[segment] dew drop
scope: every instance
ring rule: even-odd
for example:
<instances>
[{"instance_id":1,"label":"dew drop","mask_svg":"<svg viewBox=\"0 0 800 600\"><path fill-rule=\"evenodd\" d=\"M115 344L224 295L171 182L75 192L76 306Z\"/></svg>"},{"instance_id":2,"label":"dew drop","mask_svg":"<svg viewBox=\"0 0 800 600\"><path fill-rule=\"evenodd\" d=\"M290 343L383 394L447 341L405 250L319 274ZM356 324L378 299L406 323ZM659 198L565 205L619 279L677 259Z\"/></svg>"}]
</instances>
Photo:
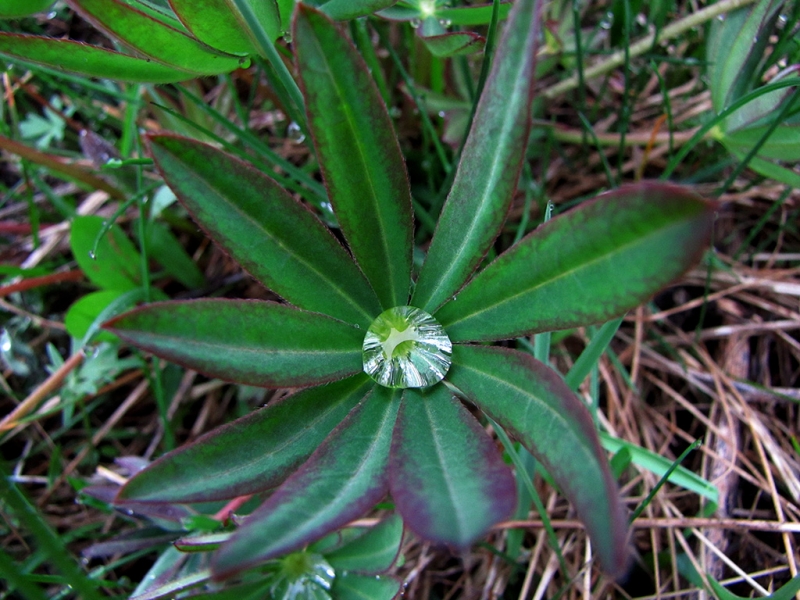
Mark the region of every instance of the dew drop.
<instances>
[{"instance_id":1,"label":"dew drop","mask_svg":"<svg viewBox=\"0 0 800 600\"><path fill-rule=\"evenodd\" d=\"M452 344L443 327L428 313L411 306L400 306L385 311L371 324L365 336L362 349L363 370L382 386L392 388L419 388L431 386L443 379L451 364Z\"/></svg>"},{"instance_id":2,"label":"dew drop","mask_svg":"<svg viewBox=\"0 0 800 600\"><path fill-rule=\"evenodd\" d=\"M419 28L421 24L422 23L420 19L416 18L415 18L410 21L410 23L411 27L415 29Z\"/></svg>"},{"instance_id":3,"label":"dew drop","mask_svg":"<svg viewBox=\"0 0 800 600\"><path fill-rule=\"evenodd\" d=\"M292 122L288 125L286 134L288 139L296 143L302 143L305 139L305 135L302 130L298 123Z\"/></svg>"},{"instance_id":4,"label":"dew drop","mask_svg":"<svg viewBox=\"0 0 800 600\"><path fill-rule=\"evenodd\" d=\"M96 260L96 253L93 251L89 251L88 254L90 259L92 260Z\"/></svg>"},{"instance_id":5,"label":"dew drop","mask_svg":"<svg viewBox=\"0 0 800 600\"><path fill-rule=\"evenodd\" d=\"M449 19L440 19L439 22L440 25L445 28L449 28L452 24L452 21Z\"/></svg>"}]
</instances>

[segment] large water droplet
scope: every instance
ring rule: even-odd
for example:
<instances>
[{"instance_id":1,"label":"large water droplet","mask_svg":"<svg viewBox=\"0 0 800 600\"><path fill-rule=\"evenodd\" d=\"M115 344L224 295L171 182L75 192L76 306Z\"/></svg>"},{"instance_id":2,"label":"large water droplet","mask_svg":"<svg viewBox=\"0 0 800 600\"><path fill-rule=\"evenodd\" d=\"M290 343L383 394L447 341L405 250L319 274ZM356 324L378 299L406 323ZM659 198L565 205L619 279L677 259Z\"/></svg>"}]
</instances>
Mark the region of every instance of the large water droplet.
<instances>
[{"instance_id":1,"label":"large water droplet","mask_svg":"<svg viewBox=\"0 0 800 600\"><path fill-rule=\"evenodd\" d=\"M449 369L451 362L452 344L443 327L428 313L410 306L400 306L385 311L371 324L364 339L362 352L363 360L363 370L382 386L393 388L420 388L430 386L442 380Z\"/></svg>"}]
</instances>

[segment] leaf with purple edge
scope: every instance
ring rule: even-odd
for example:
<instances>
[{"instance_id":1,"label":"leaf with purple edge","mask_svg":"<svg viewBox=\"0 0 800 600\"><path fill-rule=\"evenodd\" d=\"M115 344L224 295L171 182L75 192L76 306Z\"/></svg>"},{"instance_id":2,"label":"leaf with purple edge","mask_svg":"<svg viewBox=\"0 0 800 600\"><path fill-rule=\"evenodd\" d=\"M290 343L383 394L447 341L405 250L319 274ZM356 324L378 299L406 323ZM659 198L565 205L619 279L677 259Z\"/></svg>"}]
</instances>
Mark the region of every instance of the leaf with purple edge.
<instances>
[{"instance_id":1,"label":"leaf with purple edge","mask_svg":"<svg viewBox=\"0 0 800 600\"><path fill-rule=\"evenodd\" d=\"M622 574L627 564L626 547L628 525L618 493L588 411L555 371L529 355L516 351L494 347L455 345L453 349L453 363L447 379L460 390L468 400L476 405L522 443L544 466L573 505L586 525L601 567L611 576Z\"/></svg>"},{"instance_id":2,"label":"leaf with purple edge","mask_svg":"<svg viewBox=\"0 0 800 600\"><path fill-rule=\"evenodd\" d=\"M485 534L492 525L511 515L516 503L515 480L495 444L477 421L443 384L424 390L406 389L404 395L393 438L390 465L390 490L397 507L408 527L425 539L463 549Z\"/></svg>"},{"instance_id":3,"label":"leaf with purple edge","mask_svg":"<svg viewBox=\"0 0 800 600\"><path fill-rule=\"evenodd\" d=\"M171 7L180 20L198 40L214 48L233 54L258 54L257 43L253 40L245 19L231 0L169 0ZM280 34L280 17L275 0L250 0L249 4L259 22L265 25L265 29L272 40L276 39Z\"/></svg>"},{"instance_id":4,"label":"leaf with purple edge","mask_svg":"<svg viewBox=\"0 0 800 600\"><path fill-rule=\"evenodd\" d=\"M413 295L412 304L431 314L457 292L480 263L498 234L514 195L528 139L536 53L541 26L541 0L520 0L514 5L473 121L449 195L444 207Z\"/></svg>"},{"instance_id":5,"label":"leaf with purple edge","mask_svg":"<svg viewBox=\"0 0 800 600\"><path fill-rule=\"evenodd\" d=\"M302 391L282 400L270 403L264 408L214 430L189 444L166 454L128 481L116 497L118 501L189 503L221 500L266 491L279 485L303 463L375 384L366 375L362 374L344 380Z\"/></svg>"},{"instance_id":6,"label":"leaf with purple edge","mask_svg":"<svg viewBox=\"0 0 800 600\"><path fill-rule=\"evenodd\" d=\"M606 321L633 308L676 279L693 265L708 244L716 205L683 188L667 184L646 183L621 188L548 221L477 274L458 296L434 315L444 327L453 342L501 340L537 332L557 330Z\"/></svg>"},{"instance_id":7,"label":"leaf with purple edge","mask_svg":"<svg viewBox=\"0 0 800 600\"><path fill-rule=\"evenodd\" d=\"M449 57L472 54L483 50L485 43L485 38L473 32L453 32L436 35L428 36L422 36L420 38L431 53L437 57Z\"/></svg>"},{"instance_id":8,"label":"leaf with purple edge","mask_svg":"<svg viewBox=\"0 0 800 600\"><path fill-rule=\"evenodd\" d=\"M398 556L403 535L403 523L399 515L393 514L357 537L347 542L343 545L329 552L325 552L325 556L331 566L340 571L346 571L373 575L385 572L394 564Z\"/></svg>"},{"instance_id":9,"label":"leaf with purple edge","mask_svg":"<svg viewBox=\"0 0 800 600\"><path fill-rule=\"evenodd\" d=\"M215 578L222 579L269 559L297 549L360 516L381 500L388 490L387 467L392 434L400 400L400 392L377 386L331 434L303 466L284 482L246 521L212 558L212 572Z\"/></svg>"},{"instance_id":10,"label":"leaf with purple edge","mask_svg":"<svg viewBox=\"0 0 800 600\"><path fill-rule=\"evenodd\" d=\"M79 42L68 40L47 38L38 36L0 32L0 54L14 60L20 60L56 69L93 77L108 78L116 81L137 82L170 83L183 81L197 77L197 72L188 72L181 69Z\"/></svg>"},{"instance_id":11,"label":"leaf with purple edge","mask_svg":"<svg viewBox=\"0 0 800 600\"><path fill-rule=\"evenodd\" d=\"M213 74L233 71L240 66L240 57L217 51L201 43L181 30L182 26L176 19L175 26L171 26L166 19L160 19L148 14L121 0L70 0L70 5L83 17L97 27L145 56L162 63L199 74Z\"/></svg>"},{"instance_id":12,"label":"leaf with purple edge","mask_svg":"<svg viewBox=\"0 0 800 600\"><path fill-rule=\"evenodd\" d=\"M387 576L378 577L372 576L365 576L346 572L337 575L331 588L332 596L338 600L391 600L400 597L402 582L396 578Z\"/></svg>"},{"instance_id":13,"label":"leaf with purple edge","mask_svg":"<svg viewBox=\"0 0 800 600\"><path fill-rule=\"evenodd\" d=\"M377 297L361 272L342 246L316 216L293 198L273 180L251 166L230 155L197 141L172 135L150 136L150 152L164 179L199 224L251 274L267 287L295 305L367 327L381 310Z\"/></svg>"},{"instance_id":14,"label":"leaf with purple edge","mask_svg":"<svg viewBox=\"0 0 800 600\"><path fill-rule=\"evenodd\" d=\"M321 314L304 311L271 302L210 299L154 303L131 311L106 323L104 327L124 340L165 359L209 375L246 384L269 387L303 387L340 379L362 372L361 348L363 332L357 328Z\"/></svg>"},{"instance_id":15,"label":"leaf with purple edge","mask_svg":"<svg viewBox=\"0 0 800 600\"><path fill-rule=\"evenodd\" d=\"M377 294L384 309L407 304L411 281L412 227L411 196L405 166L389 115L374 81L360 55L325 14L299 3L295 16L293 35L297 62L307 107L309 125L330 199L352 253Z\"/></svg>"}]
</instances>

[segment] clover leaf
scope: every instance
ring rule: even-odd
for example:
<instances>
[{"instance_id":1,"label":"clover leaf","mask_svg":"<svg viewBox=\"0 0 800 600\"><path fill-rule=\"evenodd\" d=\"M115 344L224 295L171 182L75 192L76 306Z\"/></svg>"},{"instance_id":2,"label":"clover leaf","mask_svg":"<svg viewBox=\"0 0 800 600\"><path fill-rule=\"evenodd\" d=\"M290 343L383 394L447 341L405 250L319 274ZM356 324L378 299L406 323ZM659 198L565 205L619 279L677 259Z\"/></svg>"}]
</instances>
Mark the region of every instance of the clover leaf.
<instances>
[{"instance_id":1,"label":"clover leaf","mask_svg":"<svg viewBox=\"0 0 800 600\"><path fill-rule=\"evenodd\" d=\"M627 521L592 421L584 405L550 367L515 349L475 344L604 321L638 305L691 267L708 243L714 205L679 187L665 184L642 184L613 191L547 222L472 277L496 239L513 198L528 139L534 63L540 28L538 0L518 0L511 12L448 198L416 283L412 282L413 219L408 178L391 120L362 58L333 22L317 9L298 4L294 21L294 49L310 127L323 177L348 249L317 218L264 173L206 144L172 135L151 135L148 146L159 171L198 223L253 276L288 303L211 299L150 304L114 319L105 326L122 339L166 359L216 377L250 385L305 388L164 456L128 482L118 495L121 502L201 502L269 492L269 496L213 555L212 571L219 579L306 545L367 512L389 493L406 525L425 539L458 548L470 545L512 512L516 502L515 481L491 437L462 399L496 421L540 460L586 524L600 568L615 576L625 568ZM382 369L368 367L377 354Z\"/></svg>"}]
</instances>

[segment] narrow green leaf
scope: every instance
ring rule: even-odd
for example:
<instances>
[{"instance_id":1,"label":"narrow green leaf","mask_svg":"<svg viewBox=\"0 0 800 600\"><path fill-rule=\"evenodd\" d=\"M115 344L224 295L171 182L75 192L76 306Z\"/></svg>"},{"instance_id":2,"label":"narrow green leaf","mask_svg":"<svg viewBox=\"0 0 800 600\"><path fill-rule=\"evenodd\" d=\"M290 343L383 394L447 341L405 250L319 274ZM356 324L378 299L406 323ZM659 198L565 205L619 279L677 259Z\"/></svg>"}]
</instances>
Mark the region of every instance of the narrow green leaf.
<instances>
[{"instance_id":1,"label":"narrow green leaf","mask_svg":"<svg viewBox=\"0 0 800 600\"><path fill-rule=\"evenodd\" d=\"M765 48L769 41L769 32L773 31L774 19L783 0L761 0L751 7L743 7L727 14L724 20L712 20L707 51L708 62L712 65L710 87L714 110L718 113L744 94L752 83L758 63L763 59Z\"/></svg>"},{"instance_id":2,"label":"narrow green leaf","mask_svg":"<svg viewBox=\"0 0 800 600\"><path fill-rule=\"evenodd\" d=\"M212 431L193 442L165 455L131 479L119 493L117 501L188 503L221 500L266 491L278 485L304 462L370 389L375 384L365 375L361 374L341 381L302 391Z\"/></svg>"},{"instance_id":3,"label":"narrow green leaf","mask_svg":"<svg viewBox=\"0 0 800 600\"><path fill-rule=\"evenodd\" d=\"M165 359L212 376L239 383L269 387L301 387L337 380L362 371L361 347L364 331L320 314L303 311L271 302L215 300L155 303L131 311L106 323L104 327L124 340Z\"/></svg>"},{"instance_id":4,"label":"narrow green leaf","mask_svg":"<svg viewBox=\"0 0 800 600\"><path fill-rule=\"evenodd\" d=\"M36 546L35 550L45 555L63 576L64 582L77 596L86 600L99 600L103 597L98 590L98 584L87 575L65 546L63 537L55 532L37 509L19 489L13 484L4 464L0 462L0 496L3 500L4 512L8 510L13 516L14 521L26 529L33 536Z\"/></svg>"},{"instance_id":5,"label":"narrow green leaf","mask_svg":"<svg viewBox=\"0 0 800 600\"><path fill-rule=\"evenodd\" d=\"M4 0L0 6L0 18L18 18L28 16L45 10L53 4L55 0Z\"/></svg>"},{"instance_id":6,"label":"narrow green leaf","mask_svg":"<svg viewBox=\"0 0 800 600\"><path fill-rule=\"evenodd\" d=\"M485 5L462 7L446 7L437 9L436 14L438 18L448 21L454 25L463 26L488 25L491 21L492 10L493 8L491 3ZM501 2L499 9L498 17L500 20L507 18L512 6L512 2Z\"/></svg>"},{"instance_id":7,"label":"narrow green leaf","mask_svg":"<svg viewBox=\"0 0 800 600\"><path fill-rule=\"evenodd\" d=\"M629 453L633 464L649 471L659 477L666 475L673 463L670 459L652 452L640 446L612 436L601 431L599 435L602 446L609 452L616 453L625 450ZM679 465L669 476L668 481L707 499L715 506L719 504L719 491L717 487L697 474Z\"/></svg>"},{"instance_id":8,"label":"narrow green leaf","mask_svg":"<svg viewBox=\"0 0 800 600\"><path fill-rule=\"evenodd\" d=\"M93 256L92 252L98 235L105 224L104 219L96 216L79 216L72 221L70 232L70 245L74 257L80 267L92 283L104 289L124 291L135 289L140 286L140 255L120 227L113 223L105 235L101 238Z\"/></svg>"},{"instance_id":9,"label":"narrow green leaf","mask_svg":"<svg viewBox=\"0 0 800 600\"><path fill-rule=\"evenodd\" d=\"M240 58L216 51L187 35L178 28L137 9L122 0L70 0L70 5L82 16L99 29L120 40L142 54L164 64L177 67L198 74L213 74L233 71L241 66Z\"/></svg>"},{"instance_id":10,"label":"narrow green leaf","mask_svg":"<svg viewBox=\"0 0 800 600\"><path fill-rule=\"evenodd\" d=\"M423 538L463 549L487 533L492 525L511 515L516 503L516 484L510 469L505 465L495 444L477 421L443 384L424 390L409 389L405 391L393 439L390 466L390 490L397 507L407 525Z\"/></svg>"},{"instance_id":11,"label":"narrow green leaf","mask_svg":"<svg viewBox=\"0 0 800 600\"><path fill-rule=\"evenodd\" d=\"M729 133L724 134L722 143L733 152L744 155L759 142L764 135L768 135L767 141L758 149L758 156L765 159L774 159L793 162L800 161L800 125L796 124L780 123L775 131L769 132L769 126L752 126Z\"/></svg>"},{"instance_id":12,"label":"narrow green leaf","mask_svg":"<svg viewBox=\"0 0 800 600\"><path fill-rule=\"evenodd\" d=\"M601 567L611 575L620 575L626 567L627 520L605 457L588 411L555 371L525 353L493 347L455 345L453 351L453 364L447 377L464 395L517 439L541 462L576 509L579 516L585 523Z\"/></svg>"},{"instance_id":13,"label":"narrow green leaf","mask_svg":"<svg viewBox=\"0 0 800 600\"><path fill-rule=\"evenodd\" d=\"M323 12L333 19L340 20L347 20L369 15L375 12L389 7L397 2L397 0L329 0L326 2L322 3L320 7Z\"/></svg>"},{"instance_id":14,"label":"narrow green leaf","mask_svg":"<svg viewBox=\"0 0 800 600\"><path fill-rule=\"evenodd\" d=\"M800 576L795 576L776 591L769 595L763 598L763 600L792 600L800 590ZM718 600L745 600L745 597L738 596L729 591L712 577L708 577L708 581L715 595Z\"/></svg>"},{"instance_id":15,"label":"narrow green leaf","mask_svg":"<svg viewBox=\"0 0 800 600\"><path fill-rule=\"evenodd\" d=\"M185 71L143 59L73 41L10 33L0 33L0 54L11 59L20 59L44 66L88 76L112 79L117 81L167 83L182 81L196 77L196 73Z\"/></svg>"},{"instance_id":16,"label":"narrow green leaf","mask_svg":"<svg viewBox=\"0 0 800 600\"><path fill-rule=\"evenodd\" d=\"M211 47L233 54L258 54L257 48L244 19L233 3L228 0L169 0L171 6L177 16L197 39ZM271 24L271 39L275 39L280 33L280 18L275 0L263 0L250 3L262 22Z\"/></svg>"},{"instance_id":17,"label":"narrow green leaf","mask_svg":"<svg viewBox=\"0 0 800 600\"><path fill-rule=\"evenodd\" d=\"M441 57L450 57L475 53L483 50L485 43L485 38L473 32L453 32L438 35L428 36L422 36L421 38L424 44L434 56Z\"/></svg>"},{"instance_id":18,"label":"narrow green leaf","mask_svg":"<svg viewBox=\"0 0 800 600\"><path fill-rule=\"evenodd\" d=\"M299 548L362 515L385 495L388 489L387 467L392 434L400 399L400 392L377 386L346 418L298 471L283 483L269 499L247 519L243 525L212 559L212 571L216 578L225 578L251 566Z\"/></svg>"},{"instance_id":19,"label":"narrow green leaf","mask_svg":"<svg viewBox=\"0 0 800 600\"><path fill-rule=\"evenodd\" d=\"M164 223L158 222L147 223L147 246L148 250L164 268L167 272L183 285L190 289L197 289L205 285L205 279L201 271L183 246Z\"/></svg>"},{"instance_id":20,"label":"narrow green leaf","mask_svg":"<svg viewBox=\"0 0 800 600\"><path fill-rule=\"evenodd\" d=\"M682 188L666 184L647 183L620 188L544 224L478 274L462 292L435 315L454 342L507 339L537 332L563 329L609 320L633 308L676 279L696 262L709 240L715 205Z\"/></svg>"},{"instance_id":21,"label":"narrow green leaf","mask_svg":"<svg viewBox=\"0 0 800 600\"><path fill-rule=\"evenodd\" d=\"M539 45L541 0L520 0L514 6L477 109L452 186L415 289L412 304L428 312L432 313L455 294L482 260L499 232L514 194L528 139L530 106L532 99L536 51Z\"/></svg>"},{"instance_id":22,"label":"narrow green leaf","mask_svg":"<svg viewBox=\"0 0 800 600\"><path fill-rule=\"evenodd\" d=\"M410 190L404 163L391 121L373 79L359 54L328 17L315 9L299 4L294 25L294 39L297 61L306 100L309 123L332 204L353 255L372 285L385 309L407 304L411 279L412 223Z\"/></svg>"},{"instance_id":23,"label":"narrow green leaf","mask_svg":"<svg viewBox=\"0 0 800 600\"><path fill-rule=\"evenodd\" d=\"M337 600L391 600L400 597L401 587L401 582L393 577L379 577L359 575L345 572L336 576L331 590L333 597Z\"/></svg>"},{"instance_id":24,"label":"narrow green leaf","mask_svg":"<svg viewBox=\"0 0 800 600\"><path fill-rule=\"evenodd\" d=\"M290 302L305 309L323 313L366 328L381 311L379 302L366 280L346 251L315 215L294 199L274 181L253 167L208 145L186 138L163 135L150 137L150 151L166 182L205 231L250 273L265 285Z\"/></svg>"},{"instance_id":25,"label":"narrow green leaf","mask_svg":"<svg viewBox=\"0 0 800 600\"><path fill-rule=\"evenodd\" d=\"M752 157L748 164L749 168L766 177L771 178L790 186L800 189L800 174L793 170L770 161L765 160L757 157ZM728 150L740 161L744 160L747 152L742 152L735 148L729 146Z\"/></svg>"},{"instance_id":26,"label":"narrow green leaf","mask_svg":"<svg viewBox=\"0 0 800 600\"><path fill-rule=\"evenodd\" d=\"M398 556L403 535L403 523L399 515L393 514L359 536L330 552L325 554L326 559L336 571L345 571L373 575L385 572L393 565Z\"/></svg>"}]
</instances>

